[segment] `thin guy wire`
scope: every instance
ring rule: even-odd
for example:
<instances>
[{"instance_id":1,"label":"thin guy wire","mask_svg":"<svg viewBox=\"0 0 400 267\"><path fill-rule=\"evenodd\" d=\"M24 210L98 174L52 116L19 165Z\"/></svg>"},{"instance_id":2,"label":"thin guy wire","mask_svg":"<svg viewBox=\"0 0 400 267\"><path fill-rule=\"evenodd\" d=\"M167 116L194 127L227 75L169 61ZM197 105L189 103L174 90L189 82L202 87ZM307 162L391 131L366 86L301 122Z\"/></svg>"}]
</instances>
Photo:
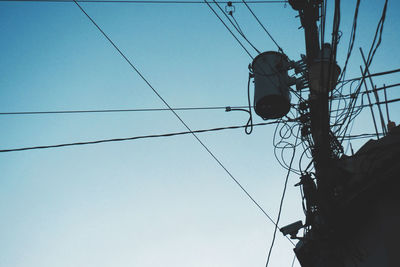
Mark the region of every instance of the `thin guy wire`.
<instances>
[{"instance_id":1,"label":"thin guy wire","mask_svg":"<svg viewBox=\"0 0 400 267\"><path fill-rule=\"evenodd\" d=\"M276 227L278 225L274 221L267 213L257 202L248 192L241 184L222 163L214 154L199 138L190 128L183 120L171 107L139 71L121 51L114 43L104 32L97 24L84 10L78 3L74 0L75 3L81 10L99 30L107 39L135 71L145 82L157 96L171 111L199 143L214 159L224 170L230 177L241 189L247 196ZM288 240L294 245L292 241L289 238Z\"/></svg>"}]
</instances>

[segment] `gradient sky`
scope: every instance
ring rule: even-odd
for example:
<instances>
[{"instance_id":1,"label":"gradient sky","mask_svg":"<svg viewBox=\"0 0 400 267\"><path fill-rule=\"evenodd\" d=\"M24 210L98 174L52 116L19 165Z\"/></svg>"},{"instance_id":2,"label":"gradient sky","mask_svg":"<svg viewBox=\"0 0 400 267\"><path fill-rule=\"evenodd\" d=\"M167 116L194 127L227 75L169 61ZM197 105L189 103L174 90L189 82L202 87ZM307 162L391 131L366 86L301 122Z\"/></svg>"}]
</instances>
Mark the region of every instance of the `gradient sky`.
<instances>
[{"instance_id":1,"label":"gradient sky","mask_svg":"<svg viewBox=\"0 0 400 267\"><path fill-rule=\"evenodd\" d=\"M273 226L193 137L183 136L0 154L0 267L52 267L203 266L264 266L272 236ZM0 2L0 112L25 111L139 108L164 108L163 104L91 23L74 3ZM85 9L144 75L172 107L193 107L246 105L248 69L251 60L205 4L180 5L120 4L81 3ZM186 130L171 112L136 112L130 113L1 116L0 149L163 133ZM272 217L276 218L286 172L274 158L272 142L274 126L261 126L248 136L241 130L198 134L204 142ZM300 23L296 13L288 4L252 4L251 6L290 59L297 60L305 53L303 31L298 29ZM381 45L370 68L372 73L399 68L399 2L390 1ZM362 63L358 48L368 51L383 7L384 0L368 0L361 3L355 47L347 72L347 78L360 76L359 67ZM192 129L199 129L244 124L247 120L247 113L216 111L182 111L178 113ZM235 16L247 36L263 52L277 49L243 5L236 4ZM291 174L280 226L304 219L299 190L293 186L299 177ZM345 59L356 1L342 1L341 27L342 35L338 53L338 64L342 67ZM292 246L279 232L269 266L290 266L293 258ZM373 132L370 114L366 109L353 127L353 134ZM378 86L398 82L400 74L373 79ZM327 40L331 33L332 1L328 1ZM390 106L392 120L399 122L399 106L394 104ZM399 98L398 88L388 90L388 99ZM365 140L354 144L355 149L360 146Z\"/></svg>"}]
</instances>

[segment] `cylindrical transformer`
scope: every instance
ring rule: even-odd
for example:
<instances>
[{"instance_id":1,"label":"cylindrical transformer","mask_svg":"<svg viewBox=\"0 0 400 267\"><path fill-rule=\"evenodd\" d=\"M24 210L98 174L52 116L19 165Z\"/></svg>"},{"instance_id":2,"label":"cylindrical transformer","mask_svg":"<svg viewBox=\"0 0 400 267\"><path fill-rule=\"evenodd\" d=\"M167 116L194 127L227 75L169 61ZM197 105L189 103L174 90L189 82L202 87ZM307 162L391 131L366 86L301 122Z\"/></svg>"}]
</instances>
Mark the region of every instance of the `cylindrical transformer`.
<instances>
[{"instance_id":1,"label":"cylindrical transformer","mask_svg":"<svg viewBox=\"0 0 400 267\"><path fill-rule=\"evenodd\" d=\"M283 117L290 111L290 96L289 87L290 79L288 75L288 70L289 64L286 56L278 52L269 51L260 54L252 61L252 68L254 75L255 90L254 93L254 107L256 114L257 114L264 119L274 119Z\"/></svg>"}]
</instances>

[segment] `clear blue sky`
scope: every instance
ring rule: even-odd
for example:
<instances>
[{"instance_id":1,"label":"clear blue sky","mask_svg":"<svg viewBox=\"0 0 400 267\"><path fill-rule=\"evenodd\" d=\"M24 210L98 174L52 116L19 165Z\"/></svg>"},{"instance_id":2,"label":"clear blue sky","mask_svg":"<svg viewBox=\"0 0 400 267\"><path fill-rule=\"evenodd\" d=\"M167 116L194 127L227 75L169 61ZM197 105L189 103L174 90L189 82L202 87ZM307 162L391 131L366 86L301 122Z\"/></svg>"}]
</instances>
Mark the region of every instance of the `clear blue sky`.
<instances>
[{"instance_id":1,"label":"clear blue sky","mask_svg":"<svg viewBox=\"0 0 400 267\"><path fill-rule=\"evenodd\" d=\"M264 266L274 227L248 199L191 135L166 138L0 154L0 267L56 267L199 266L251 266ZM164 108L162 103L90 22L74 3L0 2L0 112L27 111L140 108ZM88 12L166 100L172 107L190 107L247 105L247 66L251 60L206 5L161 5L81 3ZM170 112L138 112L132 113L1 116L0 149L163 133L186 130ZM199 134L204 142L272 217L276 217L286 171L274 159L272 141L274 126L256 127L249 137L241 130ZM283 4L250 5L289 57L296 61L305 53L304 36L296 12ZM399 68L399 3L390 1L381 45L371 66L371 73ZM361 3L356 42L346 77L359 77L361 61L358 46L368 52L384 1L368 0ZM187 111L178 113L192 129L197 129L244 124L247 120L246 113L215 111ZM235 16L248 37L262 51L277 50L243 5L236 4ZM304 219L298 188L293 187L299 178L291 174L280 226ZM343 67L356 1L342 1L342 36L338 53L338 64ZM270 266L290 266L293 258L292 245L278 232ZM354 134L374 131L367 109L353 127ZM379 86L399 81L399 74L373 80ZM400 122L398 105L391 105L391 119ZM329 0L327 38L331 33L332 1ZM389 90L389 98L399 98L398 88Z\"/></svg>"}]
</instances>

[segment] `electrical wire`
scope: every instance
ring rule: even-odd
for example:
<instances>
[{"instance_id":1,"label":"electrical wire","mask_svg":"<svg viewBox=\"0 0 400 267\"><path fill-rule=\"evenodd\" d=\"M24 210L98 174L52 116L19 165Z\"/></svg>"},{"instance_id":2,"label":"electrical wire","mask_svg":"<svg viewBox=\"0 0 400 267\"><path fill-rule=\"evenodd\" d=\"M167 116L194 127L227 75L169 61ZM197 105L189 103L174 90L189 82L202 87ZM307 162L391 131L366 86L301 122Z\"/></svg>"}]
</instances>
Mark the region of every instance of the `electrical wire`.
<instances>
[{"instance_id":1,"label":"electrical wire","mask_svg":"<svg viewBox=\"0 0 400 267\"><path fill-rule=\"evenodd\" d=\"M383 115L380 105L376 106L378 107L379 116L381 121L381 126L384 133L386 134L387 132ZM373 90L373 93L375 97L376 102L379 102L379 96L376 90ZM360 51L364 64L366 64L365 57L362 49L360 47ZM376 84L375 86L371 77L369 77L370 85L371 83L371 88L376 89ZM365 65L368 76L370 73L369 69ZM360 66L361 70L363 69ZM365 89L368 91L367 88ZM366 88L366 83L365 86ZM368 93L366 94L369 95Z\"/></svg>"},{"instance_id":2,"label":"electrical wire","mask_svg":"<svg viewBox=\"0 0 400 267\"><path fill-rule=\"evenodd\" d=\"M278 228L277 226L280 220L282 210L283 206L284 199L286 194L287 185L289 176L291 171L291 167L293 163L294 158L296 153L296 148L298 139L297 137L294 145L293 148L293 153L290 162L289 167L285 180L283 191L280 203L278 214L276 222L276 226L275 226L272 240L270 248L268 254L267 258L266 267L268 267L269 262L272 251L275 241L277 229ZM300 132L300 128L299 127L297 134L297 136L298 136Z\"/></svg>"},{"instance_id":3,"label":"electrical wire","mask_svg":"<svg viewBox=\"0 0 400 267\"><path fill-rule=\"evenodd\" d=\"M383 29L386 16L387 6L388 1L386 0L383 8L381 17L378 23L375 33L368 55L366 62L367 62L363 73L362 74L361 80L355 91L355 98L350 100L347 111L343 112L343 121L339 123L336 122L334 123L339 125L335 132L335 135L340 135L344 136L352 120L353 120L360 114L361 110L359 112L355 111L356 102L361 89L361 87L367 76L367 71L373 60L375 53L381 42L382 38ZM373 75L368 75L370 77ZM340 143L344 142L342 140Z\"/></svg>"},{"instance_id":4,"label":"electrical wire","mask_svg":"<svg viewBox=\"0 0 400 267\"><path fill-rule=\"evenodd\" d=\"M332 31L331 46L332 50L329 58L328 77L328 85L329 87L332 83L333 75L332 77L333 73L334 63L336 66L337 49L340 39L340 23L341 19L340 0L335 0L334 13L333 27ZM329 103L328 114L328 121L330 121L329 115L330 115L329 109L330 110L332 105L332 101L329 101L329 95L333 96L331 95L335 92L332 89L328 95L328 99L323 99L323 101L328 101ZM322 82L323 80L324 66L322 63L321 80ZM322 48L322 54L324 50L325 45L323 45Z\"/></svg>"},{"instance_id":5,"label":"electrical wire","mask_svg":"<svg viewBox=\"0 0 400 267\"><path fill-rule=\"evenodd\" d=\"M115 44L99 26L86 12L78 3L74 0L75 3L79 8L102 34L113 46L126 61L148 86L156 95L168 108L197 141L229 176L236 185L240 187L240 188L245 194L258 208L268 219L271 222L276 226L278 225L274 221L268 214L241 184L233 175L224 165L214 154L199 138L190 128L183 120L172 108L149 82L141 73L122 52ZM294 245L292 241L288 237L287 239ZM204 0L209 6L209 4Z\"/></svg>"},{"instance_id":6,"label":"electrical wire","mask_svg":"<svg viewBox=\"0 0 400 267\"><path fill-rule=\"evenodd\" d=\"M240 32L243 36L244 34L244 33L235 17L233 16L233 12L230 12L229 14L232 18L235 24L239 30L239 34Z\"/></svg>"},{"instance_id":7,"label":"electrical wire","mask_svg":"<svg viewBox=\"0 0 400 267\"><path fill-rule=\"evenodd\" d=\"M396 84L386 85L385 85L381 87L376 88L362 92L361 91L361 95L366 95L364 94L370 93L375 91L377 92L383 90L385 91L387 89L400 86L400 83L394 83ZM350 94L341 95L340 97L333 97L332 100L349 99L354 98L355 96L355 95L350 93Z\"/></svg>"},{"instance_id":8,"label":"electrical wire","mask_svg":"<svg viewBox=\"0 0 400 267\"><path fill-rule=\"evenodd\" d=\"M253 123L252 110L250 98L250 88L251 74L249 73L247 89L248 105L249 120L248 121L246 124L245 132L248 136L249 135L252 133L253 129Z\"/></svg>"},{"instance_id":9,"label":"electrical wire","mask_svg":"<svg viewBox=\"0 0 400 267\"><path fill-rule=\"evenodd\" d=\"M116 1L110 0L77 0L77 2L82 3L108 3L125 4L123 3L130 4L204 4L204 1L190 1L160 0L114 0ZM0 2L39 2L60 3L73 3L75 0L0 0ZM287 1L276 1L260 0L258 1L247 1L248 3L257 4L264 4L283 3L287 3ZM242 4L242 1L217 1L221 4L226 4L230 2L236 4Z\"/></svg>"},{"instance_id":10,"label":"electrical wire","mask_svg":"<svg viewBox=\"0 0 400 267\"><path fill-rule=\"evenodd\" d=\"M232 31L226 24L218 14L212 7L208 1L206 0L204 0L204 4L205 2L211 10L215 15L221 22L234 38L245 51L249 56L251 59L255 59L254 58L246 48L240 41Z\"/></svg>"},{"instance_id":11,"label":"electrical wire","mask_svg":"<svg viewBox=\"0 0 400 267\"><path fill-rule=\"evenodd\" d=\"M389 109L387 101L388 101L387 96L387 90L386 90L387 88L385 84L384 83L383 89L384 87L384 94L385 102L386 112L388 123L390 123Z\"/></svg>"},{"instance_id":12,"label":"electrical wire","mask_svg":"<svg viewBox=\"0 0 400 267\"><path fill-rule=\"evenodd\" d=\"M358 13L359 12L360 0L357 0L353 20L352 30L351 31L347 54L343 70L339 79L340 80L344 79L348 63L349 60L352 53L353 48L355 40L357 27Z\"/></svg>"},{"instance_id":13,"label":"electrical wire","mask_svg":"<svg viewBox=\"0 0 400 267\"><path fill-rule=\"evenodd\" d=\"M63 110L41 111L28 111L6 112L0 112L0 115L35 115L56 114L70 114L93 113L108 113L131 112L150 112L167 111L171 110L167 108L143 108L141 109L108 109L86 110ZM227 106L215 106L213 107L191 107L171 108L175 111L189 111L210 110L223 110L227 108ZM248 108L248 106L233 106L229 108L233 109Z\"/></svg>"},{"instance_id":14,"label":"electrical wire","mask_svg":"<svg viewBox=\"0 0 400 267\"><path fill-rule=\"evenodd\" d=\"M362 134L350 135L343 136L343 139L346 140L353 140L360 139L371 138L376 137L376 133L366 133ZM377 134L380 136L384 136L384 133L380 132Z\"/></svg>"},{"instance_id":15,"label":"electrical wire","mask_svg":"<svg viewBox=\"0 0 400 267\"><path fill-rule=\"evenodd\" d=\"M220 6L215 0L213 0L213 1L220 10L225 16L231 24L247 43L259 54L260 54L260 52L248 39L244 34L239 26L240 25L236 26L237 22L234 18L234 22L233 22ZM233 15L230 16L233 18ZM236 21L236 25L235 23Z\"/></svg>"},{"instance_id":16,"label":"electrical wire","mask_svg":"<svg viewBox=\"0 0 400 267\"><path fill-rule=\"evenodd\" d=\"M320 28L320 34L321 38L320 43L320 47L323 47L325 42L325 34L326 20L326 16L327 0L323 0L321 4L321 21L319 26Z\"/></svg>"},{"instance_id":17,"label":"electrical wire","mask_svg":"<svg viewBox=\"0 0 400 267\"><path fill-rule=\"evenodd\" d=\"M296 256L297 255L294 255L291 265L291 267L293 267L295 262Z\"/></svg>"},{"instance_id":18,"label":"electrical wire","mask_svg":"<svg viewBox=\"0 0 400 267\"><path fill-rule=\"evenodd\" d=\"M393 70L387 71L376 73L370 74L372 75L367 75L359 77L348 79L341 81L342 82L349 82L357 80L362 80L360 79L366 78L378 76L386 75L400 72L400 67L399 69L395 69Z\"/></svg>"},{"instance_id":19,"label":"electrical wire","mask_svg":"<svg viewBox=\"0 0 400 267\"><path fill-rule=\"evenodd\" d=\"M277 46L278 50L284 54L283 50L278 44L266 28L261 22L254 12L253 11L249 6L247 1L243 0L242 1L244 5L245 3L245 5L250 12L259 24L269 37L274 43Z\"/></svg>"},{"instance_id":20,"label":"electrical wire","mask_svg":"<svg viewBox=\"0 0 400 267\"><path fill-rule=\"evenodd\" d=\"M253 125L252 108L250 101L250 83L252 75L250 72L249 75L247 88L248 106L248 110L244 108L236 108L226 107L226 112L235 111L243 111L249 114L249 118L246 124L245 131L246 134L249 135L252 133L253 129Z\"/></svg>"},{"instance_id":21,"label":"electrical wire","mask_svg":"<svg viewBox=\"0 0 400 267\"><path fill-rule=\"evenodd\" d=\"M371 100L369 93L366 93L370 109L371 115L373 122L374 127L377 135L378 140L379 138L378 132L377 125L373 108ZM365 79L361 81L362 82L364 86L366 91L368 91L368 87L367 87ZM363 73L364 72L361 66L360 65L361 73ZM368 72L368 68L366 68L365 71Z\"/></svg>"},{"instance_id":22,"label":"electrical wire","mask_svg":"<svg viewBox=\"0 0 400 267\"><path fill-rule=\"evenodd\" d=\"M67 143L52 145L48 145L27 147L4 149L0 149L0 153L10 152L14 152L32 150L56 148L72 146L91 145L96 144L116 142L129 141L141 139L157 138L164 137L170 137L174 136L187 135L192 133L199 133L214 132L232 129L237 129L246 128L248 125L241 125L237 126L231 126L215 128L208 129L204 129L191 131L177 132L162 134L158 134L138 136L122 138L102 139L103 140L87 141ZM253 124L253 126L263 126L278 123L278 121L269 122Z\"/></svg>"},{"instance_id":23,"label":"electrical wire","mask_svg":"<svg viewBox=\"0 0 400 267\"><path fill-rule=\"evenodd\" d=\"M400 102L400 98L396 98L394 99L389 100L385 101L382 101L374 103L370 103L372 104L371 105L377 105L388 104L398 102ZM367 107L371 106L370 105L371 104L362 104L363 105L355 106L355 108L359 108L361 109ZM332 112L337 111L344 111L348 109L346 108L340 108L342 109L332 110Z\"/></svg>"}]
</instances>

